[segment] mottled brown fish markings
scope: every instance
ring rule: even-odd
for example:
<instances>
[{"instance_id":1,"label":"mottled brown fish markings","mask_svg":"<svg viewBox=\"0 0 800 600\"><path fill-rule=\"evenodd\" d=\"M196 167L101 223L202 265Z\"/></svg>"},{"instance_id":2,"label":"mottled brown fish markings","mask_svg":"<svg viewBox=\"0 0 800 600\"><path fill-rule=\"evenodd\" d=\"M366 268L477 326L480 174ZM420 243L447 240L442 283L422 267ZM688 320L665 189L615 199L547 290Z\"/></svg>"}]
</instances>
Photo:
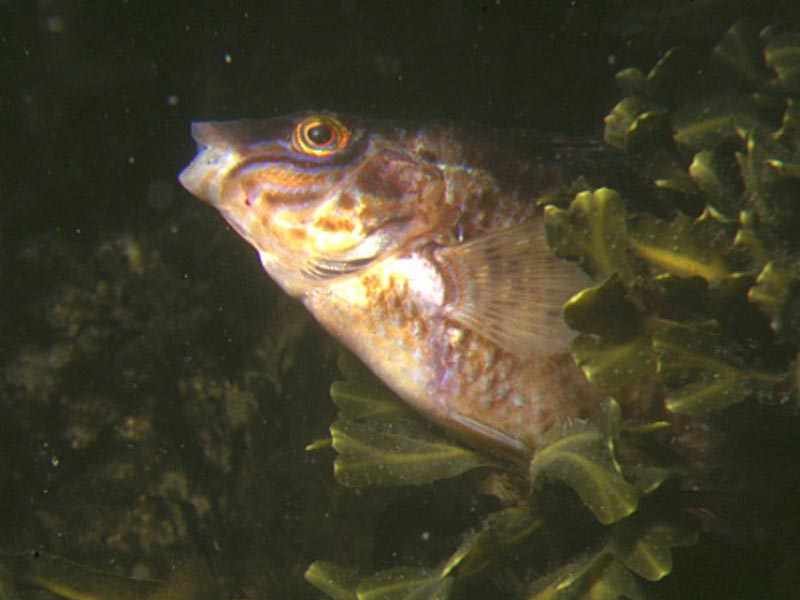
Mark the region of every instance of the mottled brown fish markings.
<instances>
[{"instance_id":1,"label":"mottled brown fish markings","mask_svg":"<svg viewBox=\"0 0 800 600\"><path fill-rule=\"evenodd\" d=\"M541 212L534 199L564 182L567 157L534 139L532 158L519 159L520 151L502 134L481 135L441 125L419 128L322 113L305 113L275 119L195 124L192 132L201 150L181 176L181 183L194 194L214 205L237 231L258 250L265 269L290 294L300 299L324 326L347 345L404 400L436 422L480 444L524 456L534 451L548 429L573 418L591 415L599 400L573 361L567 349L573 335L561 319L562 304L587 281L576 266L553 256L546 243Z\"/></svg>"}]
</instances>

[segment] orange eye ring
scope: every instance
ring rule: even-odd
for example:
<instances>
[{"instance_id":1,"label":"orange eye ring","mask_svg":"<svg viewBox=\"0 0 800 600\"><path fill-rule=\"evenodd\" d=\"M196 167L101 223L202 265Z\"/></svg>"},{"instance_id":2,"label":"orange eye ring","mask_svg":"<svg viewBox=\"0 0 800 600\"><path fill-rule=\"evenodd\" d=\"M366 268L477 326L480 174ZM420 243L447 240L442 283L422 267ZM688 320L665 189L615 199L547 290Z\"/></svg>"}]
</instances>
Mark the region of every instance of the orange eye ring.
<instances>
[{"instance_id":1,"label":"orange eye ring","mask_svg":"<svg viewBox=\"0 0 800 600\"><path fill-rule=\"evenodd\" d=\"M305 119L296 125L293 135L292 142L295 150L310 155L318 157L326 157L347 147L351 136L350 130L338 120L332 117L323 115L317 115Z\"/></svg>"}]
</instances>

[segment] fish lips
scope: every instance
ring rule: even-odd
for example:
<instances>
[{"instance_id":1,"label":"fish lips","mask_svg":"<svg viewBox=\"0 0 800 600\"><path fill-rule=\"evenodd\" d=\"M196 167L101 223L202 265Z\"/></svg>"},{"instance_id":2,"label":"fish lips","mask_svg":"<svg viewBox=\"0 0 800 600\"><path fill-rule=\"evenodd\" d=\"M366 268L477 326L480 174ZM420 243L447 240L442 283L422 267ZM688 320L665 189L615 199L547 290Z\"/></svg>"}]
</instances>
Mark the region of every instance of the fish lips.
<instances>
[{"instance_id":1,"label":"fish lips","mask_svg":"<svg viewBox=\"0 0 800 600\"><path fill-rule=\"evenodd\" d=\"M191 129L192 136L197 144L198 150L196 156L186 168L180 173L178 178L182 186L195 196L212 204L218 205L221 199L222 184L230 170L240 161L240 156L226 141L216 122L197 122L192 124Z\"/></svg>"}]
</instances>

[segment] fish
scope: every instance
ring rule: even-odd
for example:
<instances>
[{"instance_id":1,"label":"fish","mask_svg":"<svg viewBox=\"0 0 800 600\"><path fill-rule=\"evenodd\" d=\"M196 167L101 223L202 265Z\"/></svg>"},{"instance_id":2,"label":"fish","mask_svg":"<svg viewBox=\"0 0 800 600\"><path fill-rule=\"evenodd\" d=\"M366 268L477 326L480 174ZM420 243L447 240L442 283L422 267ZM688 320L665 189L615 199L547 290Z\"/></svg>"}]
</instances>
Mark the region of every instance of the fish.
<instances>
[{"instance_id":1,"label":"fish","mask_svg":"<svg viewBox=\"0 0 800 600\"><path fill-rule=\"evenodd\" d=\"M570 140L439 123L418 124L376 120L324 111L313 111L263 119L197 122L190 129L199 151L178 178L187 191L216 208L231 227L256 249L264 269L285 292L302 302L319 323L354 353L408 405L469 444L508 456L530 458L554 429L597 412L601 398L576 365L568 349L576 334L563 322L563 303L592 282L578 264L556 257L548 245L540 197L561 188L591 163L596 152Z\"/></svg>"}]
</instances>

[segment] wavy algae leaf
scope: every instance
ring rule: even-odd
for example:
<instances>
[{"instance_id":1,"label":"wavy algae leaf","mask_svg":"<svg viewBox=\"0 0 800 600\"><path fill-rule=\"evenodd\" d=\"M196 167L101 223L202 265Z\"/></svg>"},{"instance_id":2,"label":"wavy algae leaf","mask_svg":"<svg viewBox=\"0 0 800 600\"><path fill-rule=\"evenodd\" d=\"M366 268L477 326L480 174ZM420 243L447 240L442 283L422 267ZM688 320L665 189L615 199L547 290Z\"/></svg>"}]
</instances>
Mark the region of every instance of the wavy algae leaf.
<instances>
[{"instance_id":1,"label":"wavy algae leaf","mask_svg":"<svg viewBox=\"0 0 800 600\"><path fill-rule=\"evenodd\" d=\"M783 33L775 36L768 41L764 51L765 62L773 69L776 75L776 87L794 93L800 93L800 34L794 33Z\"/></svg>"},{"instance_id":2,"label":"wavy algae leaf","mask_svg":"<svg viewBox=\"0 0 800 600\"><path fill-rule=\"evenodd\" d=\"M614 526L609 548L618 559L629 569L641 577L650 581L657 581L669 574L672 570L672 548L693 545L697 540L697 533L673 523L655 522L639 515L635 515Z\"/></svg>"},{"instance_id":3,"label":"wavy algae leaf","mask_svg":"<svg viewBox=\"0 0 800 600\"><path fill-rule=\"evenodd\" d=\"M728 30L714 49L714 57L720 64L724 65L750 86L760 87L767 81L769 74L762 63L760 45L757 34L749 24L743 21L736 24Z\"/></svg>"},{"instance_id":4,"label":"wavy algae leaf","mask_svg":"<svg viewBox=\"0 0 800 600\"><path fill-rule=\"evenodd\" d=\"M325 561L316 561L309 566L304 575L306 581L327 595L334 600L358 600L356 589L360 578L356 570Z\"/></svg>"},{"instance_id":5,"label":"wavy algae leaf","mask_svg":"<svg viewBox=\"0 0 800 600\"><path fill-rule=\"evenodd\" d=\"M331 387L331 397L339 409L337 420L330 427L332 444L338 455L334 464L334 472L338 482L349 487L388 486L430 483L440 479L454 477L474 468L496 464L490 458L452 442L434 430L350 355L345 353L340 359L340 369L356 380L334 382Z\"/></svg>"},{"instance_id":6,"label":"wavy algae leaf","mask_svg":"<svg viewBox=\"0 0 800 600\"><path fill-rule=\"evenodd\" d=\"M652 465L631 465L625 464L624 471L627 480L631 482L642 495L647 495L652 493L658 489L666 480L683 475L684 471L678 468ZM665 422L661 422L654 425L661 426L663 430L669 428L669 424Z\"/></svg>"},{"instance_id":7,"label":"wavy algae leaf","mask_svg":"<svg viewBox=\"0 0 800 600\"><path fill-rule=\"evenodd\" d=\"M14 585L18 584L48 591L56 597L74 600L112 599L117 600L210 600L219 597L219 591L206 563L201 561L191 561L177 568L170 577L162 581L135 579L104 572L46 553L39 552L19 554L0 554L1 575L10 574Z\"/></svg>"},{"instance_id":8,"label":"wavy algae leaf","mask_svg":"<svg viewBox=\"0 0 800 600\"><path fill-rule=\"evenodd\" d=\"M334 600L446 600L450 598L454 579L445 576L438 570L415 567L395 567L364 578L359 576L355 570L325 561L316 561L306 570L305 579L311 584Z\"/></svg>"},{"instance_id":9,"label":"wavy algae leaf","mask_svg":"<svg viewBox=\"0 0 800 600\"><path fill-rule=\"evenodd\" d=\"M336 381L331 385L330 392L331 398L339 409L339 416L348 419L362 419L379 417L384 418L395 417L410 417L414 415L413 411L404 404L389 390L385 386L367 381Z\"/></svg>"},{"instance_id":10,"label":"wavy algae leaf","mask_svg":"<svg viewBox=\"0 0 800 600\"><path fill-rule=\"evenodd\" d=\"M406 418L353 420L340 418L330 427L334 448L338 454L333 468L338 483L350 487L417 485L457 476L474 468L493 465L492 460L486 456L456 444L433 432L419 420Z\"/></svg>"},{"instance_id":11,"label":"wavy algae leaf","mask_svg":"<svg viewBox=\"0 0 800 600\"><path fill-rule=\"evenodd\" d=\"M793 150L790 146L799 142L794 126L789 124L793 118L786 109L789 123L785 123L786 129L778 130L782 140L776 140L776 134L758 130L748 132L746 140L746 152L736 154L744 183L746 196L758 221L762 239L769 245L781 244L796 250L798 246L798 238L796 233L800 227L800 213L797 209L797 198L800 193L800 172L798 150Z\"/></svg>"},{"instance_id":12,"label":"wavy algae leaf","mask_svg":"<svg viewBox=\"0 0 800 600\"><path fill-rule=\"evenodd\" d=\"M639 494L635 487L624 479L613 454L613 445L610 439L595 428L576 424L573 430L554 442L538 450L530 465L530 478L534 488L539 481L550 479L559 480L573 489L601 523L607 525L615 522L633 513L638 506Z\"/></svg>"},{"instance_id":13,"label":"wavy algae leaf","mask_svg":"<svg viewBox=\"0 0 800 600\"><path fill-rule=\"evenodd\" d=\"M778 266L774 262L770 262L763 268L756 281L756 285L750 288L748 292L748 300L759 307L770 319L771 328L778 333L783 327L784 313L786 304L791 294L792 287L796 286L797 282L787 270Z\"/></svg>"},{"instance_id":14,"label":"wavy algae leaf","mask_svg":"<svg viewBox=\"0 0 800 600\"><path fill-rule=\"evenodd\" d=\"M583 289L565 303L563 311L564 318L569 327L577 331L620 339L629 338L641 328L641 319L636 305L628 299L628 292L616 273L598 285Z\"/></svg>"},{"instance_id":15,"label":"wavy algae leaf","mask_svg":"<svg viewBox=\"0 0 800 600\"><path fill-rule=\"evenodd\" d=\"M738 170L738 166L732 156L719 151L703 150L695 155L689 169L690 176L701 191L705 194L708 212L716 219L723 222L736 222L743 205L743 198Z\"/></svg>"},{"instance_id":16,"label":"wavy algae leaf","mask_svg":"<svg viewBox=\"0 0 800 600\"><path fill-rule=\"evenodd\" d=\"M118 598L122 600L148 600L166 583L149 580L136 580L102 572L53 555L37 552L36 554L28 553L13 555L3 555L0 560L12 575L15 582L50 592L57 597L73 599L110 598Z\"/></svg>"},{"instance_id":17,"label":"wavy algae leaf","mask_svg":"<svg viewBox=\"0 0 800 600\"><path fill-rule=\"evenodd\" d=\"M625 283L632 278L632 270L629 261L626 237L625 210L622 200L615 191L607 188L601 188L593 192L587 191L577 194L567 211L552 205L545 207L545 224L549 241L557 255L568 258L578 258L585 269L596 278L605 278L616 272Z\"/></svg>"},{"instance_id":18,"label":"wavy algae leaf","mask_svg":"<svg viewBox=\"0 0 800 600\"><path fill-rule=\"evenodd\" d=\"M553 573L534 583L526 597L527 600L618 600L622 598L629 600L645 600L646 596L635 576L605 548L589 554L562 567Z\"/></svg>"},{"instance_id":19,"label":"wavy algae leaf","mask_svg":"<svg viewBox=\"0 0 800 600\"><path fill-rule=\"evenodd\" d=\"M741 96L723 94L712 98L702 98L695 104L682 107L673 117L674 139L677 144L696 150L713 147L727 141L735 141L739 139L741 131L748 131L760 125L757 107L751 99Z\"/></svg>"},{"instance_id":20,"label":"wavy algae leaf","mask_svg":"<svg viewBox=\"0 0 800 600\"><path fill-rule=\"evenodd\" d=\"M767 161L767 165L773 169L778 175L794 179L800 178L800 162L796 161L791 162L777 159L771 159Z\"/></svg>"},{"instance_id":21,"label":"wavy algae leaf","mask_svg":"<svg viewBox=\"0 0 800 600\"><path fill-rule=\"evenodd\" d=\"M514 507L499 511L488 516L478 531L470 535L441 567L436 569L401 567L392 568L367 577L360 577L354 570L324 561L314 562L305 573L306 580L335 600L443 600L448 599L457 578L475 575L507 556L507 552L526 540L542 525L541 520L533 517L527 508Z\"/></svg>"},{"instance_id":22,"label":"wavy algae leaf","mask_svg":"<svg viewBox=\"0 0 800 600\"><path fill-rule=\"evenodd\" d=\"M631 134L636 131L643 116L648 115L664 115L664 110L639 95L624 97L605 118L604 140L607 144L620 150L628 150Z\"/></svg>"},{"instance_id":23,"label":"wavy algae leaf","mask_svg":"<svg viewBox=\"0 0 800 600\"><path fill-rule=\"evenodd\" d=\"M665 272L682 277L699 276L711 282L717 282L731 275L723 254L731 247L733 237L723 225L709 218L691 219L685 215L680 214L671 221L664 221L645 214L631 229L630 238L633 247L639 255L654 267L656 272Z\"/></svg>"},{"instance_id":24,"label":"wavy algae leaf","mask_svg":"<svg viewBox=\"0 0 800 600\"><path fill-rule=\"evenodd\" d=\"M452 578L443 576L440 571L423 568L403 567L399 567L380 572L363 580L358 586L356 594L358 600L446 600L451 597L451 593L454 582Z\"/></svg>"},{"instance_id":25,"label":"wavy algae leaf","mask_svg":"<svg viewBox=\"0 0 800 600\"><path fill-rule=\"evenodd\" d=\"M503 557L508 551L527 539L531 534L542 526L542 521L534 517L528 508L511 507L489 515L479 530L468 537L446 563L442 570L443 577L455 572L460 576L468 576L476 574Z\"/></svg>"},{"instance_id":26,"label":"wavy algae leaf","mask_svg":"<svg viewBox=\"0 0 800 600\"><path fill-rule=\"evenodd\" d=\"M800 148L800 104L796 98L786 98L786 107L781 122L781 128L775 132L774 138L778 141L792 148L796 151Z\"/></svg>"},{"instance_id":27,"label":"wavy algae leaf","mask_svg":"<svg viewBox=\"0 0 800 600\"><path fill-rule=\"evenodd\" d=\"M585 335L581 335L573 341L572 353L578 366L582 369L587 379L604 393L620 400L650 387L656 378L656 356L652 349L650 337L646 335L640 335L626 341L616 341L611 339Z\"/></svg>"},{"instance_id":28,"label":"wavy algae leaf","mask_svg":"<svg viewBox=\"0 0 800 600\"><path fill-rule=\"evenodd\" d=\"M665 151L665 141L671 133L668 120L665 112L655 111L650 111L641 114L631 124L627 131L626 138L625 152L630 155L651 155L656 152L659 160L655 161L658 165L659 169L655 169L653 164L647 172L651 173L655 171L665 172L663 158L669 155Z\"/></svg>"},{"instance_id":29,"label":"wavy algae leaf","mask_svg":"<svg viewBox=\"0 0 800 600\"><path fill-rule=\"evenodd\" d=\"M752 396L769 398L774 397L776 389L783 384L785 376L747 368L742 364L745 360L735 355L736 349L732 341L722 336L715 322L693 323L677 323L663 320L654 326L653 347L658 357L658 373L667 390L665 405L671 412L695 416L721 410Z\"/></svg>"},{"instance_id":30,"label":"wavy algae leaf","mask_svg":"<svg viewBox=\"0 0 800 600\"><path fill-rule=\"evenodd\" d=\"M752 210L742 210L739 215L739 229L734 240L734 246L739 249L745 250L750 257L752 265L756 268L763 267L769 260L769 253L763 237L757 217Z\"/></svg>"},{"instance_id":31,"label":"wavy algae leaf","mask_svg":"<svg viewBox=\"0 0 800 600\"><path fill-rule=\"evenodd\" d=\"M605 394L616 398L624 404L627 397L641 397L644 391L650 387L655 379L656 356L652 351L650 337L645 334L642 318L635 304L628 299L628 292L617 276L612 276L600 285L582 290L567 302L564 308L564 318L570 327L587 335L580 335L572 343L571 351L576 363L583 371L586 377Z\"/></svg>"},{"instance_id":32,"label":"wavy algae leaf","mask_svg":"<svg viewBox=\"0 0 800 600\"><path fill-rule=\"evenodd\" d=\"M628 67L616 73L615 78L617 85L624 96L642 95L646 93L646 89L647 81L645 76L640 69L633 67Z\"/></svg>"}]
</instances>

